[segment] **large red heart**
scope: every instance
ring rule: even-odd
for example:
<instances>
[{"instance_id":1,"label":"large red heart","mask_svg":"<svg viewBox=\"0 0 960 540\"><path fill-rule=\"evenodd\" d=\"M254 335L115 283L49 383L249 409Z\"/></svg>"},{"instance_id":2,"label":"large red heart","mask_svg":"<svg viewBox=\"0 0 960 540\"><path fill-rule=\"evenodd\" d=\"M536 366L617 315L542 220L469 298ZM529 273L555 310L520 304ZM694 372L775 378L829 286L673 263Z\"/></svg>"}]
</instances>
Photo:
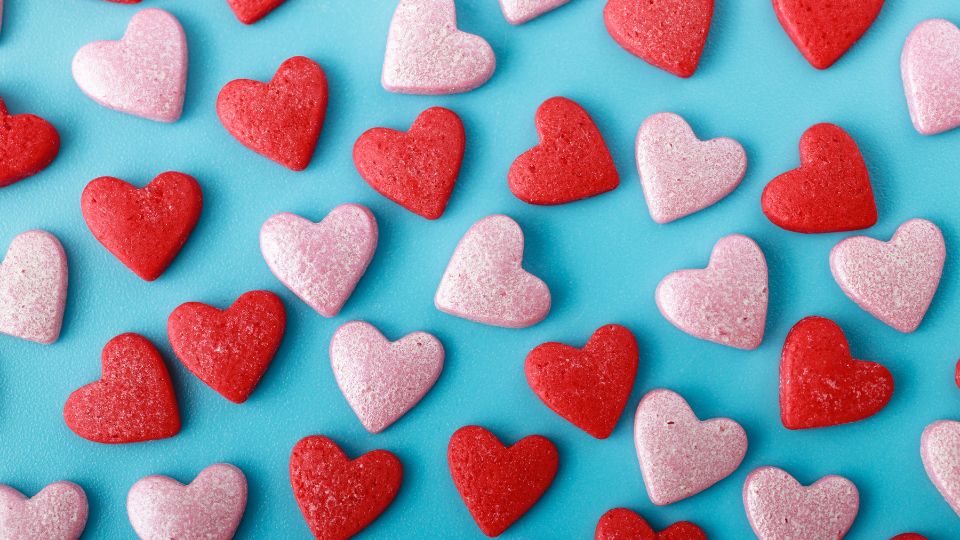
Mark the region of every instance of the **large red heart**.
<instances>
[{"instance_id":1,"label":"large red heart","mask_svg":"<svg viewBox=\"0 0 960 540\"><path fill-rule=\"evenodd\" d=\"M267 369L279 346L284 333L286 317L282 300L270 291L252 291L241 295L226 311L198 302L191 302L180 305L170 315L167 326L169 339L175 354L191 372L209 386L231 401L242 404L249 397Z\"/></svg>"},{"instance_id":2,"label":"large red heart","mask_svg":"<svg viewBox=\"0 0 960 540\"><path fill-rule=\"evenodd\" d=\"M146 338L134 333L126 333L113 338L107 343L102 352L102 375L100 380L81 387L70 395L64 407L64 418L68 427L79 436L92 441L111 444L138 442L172 437L179 432L181 424L175 394L168 371L158 351Z\"/></svg>"},{"instance_id":3,"label":"large red heart","mask_svg":"<svg viewBox=\"0 0 960 540\"><path fill-rule=\"evenodd\" d=\"M538 346L527 355L525 369L527 380L534 392L550 409L596 438L605 439L611 434L629 398L634 382L638 366L638 347L634 336L629 329L612 323L596 330L582 349L555 342L544 343Z\"/></svg>"},{"instance_id":4,"label":"large red heart","mask_svg":"<svg viewBox=\"0 0 960 540\"><path fill-rule=\"evenodd\" d=\"M402 465L395 455L385 450L374 450L352 460L331 440L323 436L309 436L302 439L294 446L290 460L290 480L294 495L308 525L316 538L331 539L346 539L360 532L382 514L395 498L402 481Z\"/></svg>"},{"instance_id":5,"label":"large red heart","mask_svg":"<svg viewBox=\"0 0 960 540\"><path fill-rule=\"evenodd\" d=\"M787 230L804 233L840 232L868 228L877 222L877 211L868 171L856 142L840 127L826 122L809 127L801 137L799 146L801 166L774 178L764 189L761 200L763 212L771 222Z\"/></svg>"},{"instance_id":6,"label":"large red heart","mask_svg":"<svg viewBox=\"0 0 960 540\"><path fill-rule=\"evenodd\" d=\"M287 0L227 0L227 2L237 18L241 22L248 25L256 22L285 2Z\"/></svg>"},{"instance_id":7,"label":"large red heart","mask_svg":"<svg viewBox=\"0 0 960 540\"><path fill-rule=\"evenodd\" d=\"M200 186L193 177L179 172L166 172L159 175L145 187L139 189L117 178L101 177L90 182L83 191L81 199L82 214L93 235L119 260L144 280L153 281L163 273L177 255L195 227L202 209L202 194Z\"/></svg>"},{"instance_id":8,"label":"large red heart","mask_svg":"<svg viewBox=\"0 0 960 540\"><path fill-rule=\"evenodd\" d=\"M773 6L779 21L792 41L811 65L818 69L826 69L832 65L867 31L878 15L885 0L773 0Z\"/></svg>"},{"instance_id":9,"label":"large red heart","mask_svg":"<svg viewBox=\"0 0 960 540\"><path fill-rule=\"evenodd\" d=\"M31 114L10 115L4 102L0 97L0 188L10 185L41 171L49 165L57 156L60 145L60 139L57 130L48 122L42 118Z\"/></svg>"},{"instance_id":10,"label":"large red heart","mask_svg":"<svg viewBox=\"0 0 960 540\"><path fill-rule=\"evenodd\" d=\"M856 360L851 356L848 343L842 329L832 320L821 317L807 317L798 322L788 333L782 352L780 368L780 399L782 424L789 429L803 429L829 426L857 421L873 415L887 404L894 390L894 380L887 368L875 362Z\"/></svg>"},{"instance_id":11,"label":"large red heart","mask_svg":"<svg viewBox=\"0 0 960 540\"><path fill-rule=\"evenodd\" d=\"M587 112L575 102L563 97L553 97L543 102L536 111L535 122L540 139L540 143L518 157L511 166L508 175L509 186L514 195L527 203L540 205L558 205L597 195L615 189L619 184L619 177L612 158L600 132Z\"/></svg>"},{"instance_id":12,"label":"large red heart","mask_svg":"<svg viewBox=\"0 0 960 540\"><path fill-rule=\"evenodd\" d=\"M483 533L492 537L502 533L524 514L540 499L555 477L559 461L558 453L554 444L544 437L536 435L526 437L507 448L490 431L478 426L465 426L454 432L448 446L448 463L454 483L469 511Z\"/></svg>"},{"instance_id":13,"label":"large red heart","mask_svg":"<svg viewBox=\"0 0 960 540\"><path fill-rule=\"evenodd\" d=\"M227 131L248 148L294 171L300 171L306 168L311 161L324 121L328 99L328 88L325 73L317 63L307 57L297 56L283 62L269 83L243 79L233 80L223 87L218 96L216 107L218 116Z\"/></svg>"},{"instance_id":14,"label":"large red heart","mask_svg":"<svg viewBox=\"0 0 960 540\"><path fill-rule=\"evenodd\" d=\"M353 148L353 159L359 173L373 188L386 197L414 213L429 219L437 219L442 215L449 199L460 170L465 148L465 132L461 120L453 111L440 107L432 107L419 115L407 133L385 128L374 128L367 131L358 138Z\"/></svg>"},{"instance_id":15,"label":"large red heart","mask_svg":"<svg viewBox=\"0 0 960 540\"><path fill-rule=\"evenodd\" d=\"M675 523L657 533L640 515L626 508L615 508L607 512L600 518L595 531L595 540L706 540L707 536L700 527L690 522L684 521Z\"/></svg>"}]
</instances>

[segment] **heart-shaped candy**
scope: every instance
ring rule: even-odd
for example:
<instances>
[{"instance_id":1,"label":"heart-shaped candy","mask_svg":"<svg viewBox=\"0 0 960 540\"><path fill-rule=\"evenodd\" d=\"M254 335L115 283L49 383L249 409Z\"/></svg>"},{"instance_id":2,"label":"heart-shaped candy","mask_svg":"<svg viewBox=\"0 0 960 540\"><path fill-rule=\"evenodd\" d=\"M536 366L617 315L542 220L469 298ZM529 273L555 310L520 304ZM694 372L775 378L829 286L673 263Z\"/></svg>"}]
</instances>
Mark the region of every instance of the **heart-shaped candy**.
<instances>
[{"instance_id":1,"label":"heart-shaped candy","mask_svg":"<svg viewBox=\"0 0 960 540\"><path fill-rule=\"evenodd\" d=\"M10 185L38 173L50 165L59 152L60 140L57 130L43 118L30 114L10 115L4 101L0 97L0 188Z\"/></svg>"},{"instance_id":2,"label":"heart-shaped candy","mask_svg":"<svg viewBox=\"0 0 960 540\"><path fill-rule=\"evenodd\" d=\"M59 239L46 231L32 230L20 234L14 238L0 264L0 333L40 343L49 344L55 342L59 336L63 320L68 284L68 271L66 255Z\"/></svg>"},{"instance_id":3,"label":"heart-shaped candy","mask_svg":"<svg viewBox=\"0 0 960 540\"><path fill-rule=\"evenodd\" d=\"M507 21L513 25L518 25L529 21L557 8L569 2L571 0L500 0L501 9Z\"/></svg>"},{"instance_id":4,"label":"heart-shaped candy","mask_svg":"<svg viewBox=\"0 0 960 540\"><path fill-rule=\"evenodd\" d=\"M777 18L795 45L812 66L818 69L827 69L832 65L869 29L881 10L885 0L773 0L773 5Z\"/></svg>"},{"instance_id":5,"label":"heart-shaped candy","mask_svg":"<svg viewBox=\"0 0 960 540\"><path fill-rule=\"evenodd\" d=\"M244 24L250 25L258 21L285 2L287 0L227 0L228 4L233 11L237 19Z\"/></svg>"},{"instance_id":6,"label":"heart-shaped candy","mask_svg":"<svg viewBox=\"0 0 960 540\"><path fill-rule=\"evenodd\" d=\"M626 508L616 508L606 512L600 519L595 530L594 540L707 540L706 535L700 527L688 521L677 522L657 533L640 515Z\"/></svg>"},{"instance_id":7,"label":"heart-shaped candy","mask_svg":"<svg viewBox=\"0 0 960 540\"><path fill-rule=\"evenodd\" d=\"M913 29L906 41L901 58L901 72L907 101L912 121L917 131L925 135L937 134L960 126L960 29L950 21L939 19L930 19L922 22Z\"/></svg>"},{"instance_id":8,"label":"heart-shaped candy","mask_svg":"<svg viewBox=\"0 0 960 540\"><path fill-rule=\"evenodd\" d=\"M945 420L941 420L928 425L922 433L920 447L922 461L927 474L937 489L955 512L960 516L960 422Z\"/></svg>"},{"instance_id":9,"label":"heart-shaped candy","mask_svg":"<svg viewBox=\"0 0 960 540\"><path fill-rule=\"evenodd\" d=\"M82 488L72 482L60 481L46 486L33 497L28 499L18 491L8 486L0 484L0 538L15 540L78 540L83 532L88 518L88 503L86 495Z\"/></svg>"},{"instance_id":10,"label":"heart-shaped candy","mask_svg":"<svg viewBox=\"0 0 960 540\"><path fill-rule=\"evenodd\" d=\"M926 537L917 533L901 533L891 538L890 540L928 540Z\"/></svg>"},{"instance_id":11,"label":"heart-shaped candy","mask_svg":"<svg viewBox=\"0 0 960 540\"><path fill-rule=\"evenodd\" d=\"M757 468L748 475L743 488L743 497L746 513L752 527L759 540L808 539L841 539L853 523L859 509L859 495L856 486L846 478L834 475L823 477L810 486L803 486L784 470L770 466Z\"/></svg>"}]
</instances>

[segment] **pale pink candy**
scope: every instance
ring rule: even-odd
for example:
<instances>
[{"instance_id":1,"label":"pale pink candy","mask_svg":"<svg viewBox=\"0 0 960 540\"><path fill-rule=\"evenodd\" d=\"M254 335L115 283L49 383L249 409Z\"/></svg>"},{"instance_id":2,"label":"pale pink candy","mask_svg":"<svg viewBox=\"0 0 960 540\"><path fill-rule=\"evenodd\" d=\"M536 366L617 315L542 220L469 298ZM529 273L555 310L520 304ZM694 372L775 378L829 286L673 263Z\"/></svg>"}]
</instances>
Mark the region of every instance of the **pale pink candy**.
<instances>
[{"instance_id":1,"label":"pale pink candy","mask_svg":"<svg viewBox=\"0 0 960 540\"><path fill-rule=\"evenodd\" d=\"M377 220L366 207L355 204L344 204L335 208L318 224L291 213L281 213L270 217L261 227L260 240L262 254L271 270L282 283L325 318L337 315L365 272L374 254L378 238Z\"/></svg>"},{"instance_id":2,"label":"pale pink candy","mask_svg":"<svg viewBox=\"0 0 960 540\"><path fill-rule=\"evenodd\" d=\"M745 432L737 422L727 418L716 418L700 422L683 397L665 388L649 391L643 398L636 411L634 439L641 471L649 498L655 505L667 505L697 494L730 475L739 467L745 455L748 444Z\"/></svg>"},{"instance_id":3,"label":"pale pink candy","mask_svg":"<svg viewBox=\"0 0 960 540\"><path fill-rule=\"evenodd\" d=\"M61 481L48 485L32 498L28 499L18 491L6 485L0 485L0 538L12 540L75 540L82 535L88 518L88 501L83 489L71 482Z\"/></svg>"},{"instance_id":4,"label":"pale pink candy","mask_svg":"<svg viewBox=\"0 0 960 540\"><path fill-rule=\"evenodd\" d=\"M569 2L571 0L500 0L501 9L507 21L513 25L517 25L522 24L553 10Z\"/></svg>"},{"instance_id":5,"label":"pale pink candy","mask_svg":"<svg viewBox=\"0 0 960 540\"><path fill-rule=\"evenodd\" d=\"M45 231L32 230L22 233L13 239L4 258L0 263L0 332L20 338L46 344L54 343L60 334L64 313L68 282L67 260L63 247L57 238Z\"/></svg>"},{"instance_id":6,"label":"pale pink candy","mask_svg":"<svg viewBox=\"0 0 960 540\"><path fill-rule=\"evenodd\" d=\"M379 433L395 422L416 405L435 383L443 367L444 349L440 341L429 333L421 332L411 333L397 341L391 342L373 325L360 321L354 321L342 325L333 335L329 351L333 373L342 392L365 428L372 433Z\"/></svg>"},{"instance_id":7,"label":"pale pink candy","mask_svg":"<svg viewBox=\"0 0 960 540\"><path fill-rule=\"evenodd\" d=\"M641 182L651 217L658 223L667 223L704 209L728 195L739 185L746 171L747 159L744 149L737 141L727 138L717 138L701 142L683 118L674 113L658 113L646 119L640 127L636 142L636 156Z\"/></svg>"},{"instance_id":8,"label":"pale pink candy","mask_svg":"<svg viewBox=\"0 0 960 540\"><path fill-rule=\"evenodd\" d=\"M943 237L937 225L922 219L912 219L901 225L888 243L864 236L848 237L833 248L830 255L830 266L835 279L845 294L870 314L901 332L913 332L920 324L938 287L946 255Z\"/></svg>"},{"instance_id":9,"label":"pale pink candy","mask_svg":"<svg viewBox=\"0 0 960 540\"><path fill-rule=\"evenodd\" d=\"M754 241L744 235L730 235L719 240L713 249L708 267L701 270L682 270L671 273L661 281L656 290L656 303L665 318L679 329L698 338L741 349L755 349L761 344L764 333L768 300L768 277L766 261L762 251Z\"/></svg>"},{"instance_id":10,"label":"pale pink candy","mask_svg":"<svg viewBox=\"0 0 960 540\"><path fill-rule=\"evenodd\" d=\"M138 12L132 18L122 39L118 41L98 41L85 45L74 56L72 69L75 82L92 99L105 107L140 117L163 122L173 122L180 118L184 100L188 61L186 40L183 28L174 16L162 9L150 8Z\"/></svg>"},{"instance_id":11,"label":"pale pink candy","mask_svg":"<svg viewBox=\"0 0 960 540\"><path fill-rule=\"evenodd\" d=\"M941 420L928 425L922 433L920 448L922 461L927 474L937 489L955 512L960 516L960 422Z\"/></svg>"},{"instance_id":12,"label":"pale pink candy","mask_svg":"<svg viewBox=\"0 0 960 540\"><path fill-rule=\"evenodd\" d=\"M922 22L913 29L906 41L901 58L901 72L907 101L912 121L917 131L925 135L937 134L960 126L960 29L949 21L941 19L930 19Z\"/></svg>"},{"instance_id":13,"label":"pale pink candy","mask_svg":"<svg viewBox=\"0 0 960 540\"><path fill-rule=\"evenodd\" d=\"M743 497L746 514L755 533L760 540L809 539L838 539L843 537L851 526L858 512L859 498L857 487L846 478L834 475L826 476L809 486L802 486L784 470L770 466L757 468L748 475L743 488Z\"/></svg>"},{"instance_id":14,"label":"pale pink candy","mask_svg":"<svg viewBox=\"0 0 960 540\"><path fill-rule=\"evenodd\" d=\"M496 62L492 48L482 37L457 30L454 0L400 0L389 29L381 81L384 88L392 92L416 94L447 94L469 91L485 83L493 74Z\"/></svg>"},{"instance_id":15,"label":"pale pink candy","mask_svg":"<svg viewBox=\"0 0 960 540\"><path fill-rule=\"evenodd\" d=\"M188 486L168 477L156 475L143 478L136 482L129 491L127 499L127 510L130 521L138 536L143 540L196 539L215 540L228 540L232 539L244 513L247 500L247 481L241 470L231 464L214 464L201 471Z\"/></svg>"},{"instance_id":16,"label":"pale pink candy","mask_svg":"<svg viewBox=\"0 0 960 540\"><path fill-rule=\"evenodd\" d=\"M551 304L550 292L545 282L522 269L524 242L522 230L515 221L504 215L491 215L475 223L461 239L443 275L435 297L435 305L441 311L470 320L490 325L514 328L528 327L543 320L549 312Z\"/></svg>"}]
</instances>

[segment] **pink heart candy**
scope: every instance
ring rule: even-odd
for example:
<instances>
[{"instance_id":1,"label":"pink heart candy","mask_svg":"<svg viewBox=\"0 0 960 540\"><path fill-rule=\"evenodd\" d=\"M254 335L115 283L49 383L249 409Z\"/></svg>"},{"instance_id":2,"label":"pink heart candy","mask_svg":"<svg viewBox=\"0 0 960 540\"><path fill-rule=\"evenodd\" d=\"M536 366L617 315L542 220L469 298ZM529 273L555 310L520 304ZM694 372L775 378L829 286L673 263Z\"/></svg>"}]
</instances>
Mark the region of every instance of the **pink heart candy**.
<instances>
[{"instance_id":1,"label":"pink heart candy","mask_svg":"<svg viewBox=\"0 0 960 540\"><path fill-rule=\"evenodd\" d=\"M805 539L840 539L849 530L858 512L859 502L858 490L854 484L845 478L834 475L826 476L809 486L802 486L784 470L770 466L757 468L749 474L745 482L743 492L744 507L753 530L760 540Z\"/></svg>"},{"instance_id":2,"label":"pink heart candy","mask_svg":"<svg viewBox=\"0 0 960 540\"><path fill-rule=\"evenodd\" d=\"M416 94L449 94L469 91L485 83L493 74L496 62L492 48L482 37L457 30L454 0L400 0L389 29L381 81L384 88L392 92Z\"/></svg>"},{"instance_id":3,"label":"pink heart candy","mask_svg":"<svg viewBox=\"0 0 960 540\"><path fill-rule=\"evenodd\" d=\"M949 21L941 19L930 19L922 22L909 34L901 55L901 72L907 101L912 121L917 131L925 135L937 134L960 126L960 29Z\"/></svg>"},{"instance_id":4,"label":"pink heart candy","mask_svg":"<svg viewBox=\"0 0 960 540\"><path fill-rule=\"evenodd\" d=\"M20 338L46 344L54 343L60 334L67 295L68 273L66 256L60 241L47 231L32 230L22 233L13 239L4 258L0 263L0 332Z\"/></svg>"},{"instance_id":5,"label":"pink heart candy","mask_svg":"<svg viewBox=\"0 0 960 540\"><path fill-rule=\"evenodd\" d=\"M334 333L329 350L333 372L341 391L365 428L372 433L379 433L395 422L416 405L435 383L443 367L444 349L440 341L429 333L419 332L409 334L399 340L390 343L374 325L359 321L352 321L343 325Z\"/></svg>"},{"instance_id":6,"label":"pink heart candy","mask_svg":"<svg viewBox=\"0 0 960 540\"><path fill-rule=\"evenodd\" d=\"M836 281L847 296L875 317L901 332L913 332L920 324L938 287L946 256L943 236L936 225L924 219L912 219L902 224L888 243L864 236L847 238L836 245L831 252L830 259L831 270Z\"/></svg>"},{"instance_id":7,"label":"pink heart candy","mask_svg":"<svg viewBox=\"0 0 960 540\"><path fill-rule=\"evenodd\" d=\"M131 524L139 537L144 540L158 540L200 538L208 540L228 540L232 539L244 513L247 500L247 481L241 470L231 464L214 464L201 471L193 481L186 486L168 477L156 475L140 479L130 489L127 499L127 511Z\"/></svg>"},{"instance_id":8,"label":"pink heart candy","mask_svg":"<svg viewBox=\"0 0 960 540\"><path fill-rule=\"evenodd\" d=\"M520 25L557 8L569 2L571 0L500 0L501 9L507 21L513 25Z\"/></svg>"},{"instance_id":9,"label":"pink heart candy","mask_svg":"<svg viewBox=\"0 0 960 540\"><path fill-rule=\"evenodd\" d=\"M741 349L755 349L761 344L764 333L768 300L768 278L765 257L757 244L746 236L735 234L720 239L713 248L708 267L702 270L682 270L671 273L661 281L656 290L656 302L663 316L680 330L698 338Z\"/></svg>"},{"instance_id":10,"label":"pink heart candy","mask_svg":"<svg viewBox=\"0 0 960 540\"><path fill-rule=\"evenodd\" d=\"M18 491L6 485L0 485L0 538L22 540L76 540L82 535L87 521L88 513L88 504L86 495L82 488L72 482L60 481L48 485L33 497L28 499Z\"/></svg>"},{"instance_id":11,"label":"pink heart candy","mask_svg":"<svg viewBox=\"0 0 960 540\"><path fill-rule=\"evenodd\" d=\"M160 9L151 8L140 11L133 16L122 39L118 41L98 41L85 45L74 56L72 69L74 78L80 89L99 104L118 111L161 122L173 122L180 118L184 100L188 60L185 33L174 15Z\"/></svg>"},{"instance_id":12,"label":"pink heart candy","mask_svg":"<svg viewBox=\"0 0 960 540\"><path fill-rule=\"evenodd\" d=\"M701 142L683 118L674 113L658 113L645 120L639 130L636 142L636 157L644 193L651 216L658 223L668 223L708 207L728 195L739 185L746 171L747 159L744 149L737 141L727 138L717 138Z\"/></svg>"},{"instance_id":13,"label":"pink heart candy","mask_svg":"<svg viewBox=\"0 0 960 540\"><path fill-rule=\"evenodd\" d=\"M546 283L521 268L525 240L520 226L506 215L491 215L475 223L461 239L443 275L435 297L435 305L441 311L480 323L511 328L527 327L542 321L550 310L551 296Z\"/></svg>"},{"instance_id":14,"label":"pink heart candy","mask_svg":"<svg viewBox=\"0 0 960 540\"><path fill-rule=\"evenodd\" d=\"M928 425L922 433L920 448L922 461L927 474L937 489L955 512L960 516L960 422L941 420Z\"/></svg>"},{"instance_id":15,"label":"pink heart candy","mask_svg":"<svg viewBox=\"0 0 960 540\"><path fill-rule=\"evenodd\" d=\"M636 410L634 439L641 471L650 501L657 505L667 505L699 493L733 473L743 461L748 445L746 434L738 423L728 418L718 418L700 421L683 398L675 392L663 388L647 392Z\"/></svg>"},{"instance_id":16,"label":"pink heart candy","mask_svg":"<svg viewBox=\"0 0 960 540\"><path fill-rule=\"evenodd\" d=\"M274 275L287 287L320 314L328 318L337 315L365 272L374 254L378 238L377 222L372 213L365 207L355 204L344 204L335 208L318 224L291 213L281 213L270 217L261 228L260 241L262 254Z\"/></svg>"}]
</instances>

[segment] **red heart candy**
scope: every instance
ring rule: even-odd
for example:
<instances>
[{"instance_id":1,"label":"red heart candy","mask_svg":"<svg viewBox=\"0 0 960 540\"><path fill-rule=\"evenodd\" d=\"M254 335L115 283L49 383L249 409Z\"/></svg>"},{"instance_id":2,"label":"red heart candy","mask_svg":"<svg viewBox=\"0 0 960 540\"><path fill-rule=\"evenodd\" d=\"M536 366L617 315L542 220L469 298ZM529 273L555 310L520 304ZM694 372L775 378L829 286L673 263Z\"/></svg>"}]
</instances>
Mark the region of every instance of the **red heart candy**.
<instances>
[{"instance_id":1,"label":"red heart candy","mask_svg":"<svg viewBox=\"0 0 960 540\"><path fill-rule=\"evenodd\" d=\"M347 539L365 528L384 512L394 499L402 482L402 465L395 455L385 450L374 450L351 461L332 440L322 436L309 436L302 439L294 446L290 461L290 480L294 495L309 527L316 538L331 539Z\"/></svg>"},{"instance_id":2,"label":"red heart candy","mask_svg":"<svg viewBox=\"0 0 960 540\"><path fill-rule=\"evenodd\" d=\"M243 79L233 80L223 87L217 98L217 114L227 131L248 148L294 171L300 171L306 168L311 161L324 121L328 99L328 88L325 73L317 63L307 57L297 56L283 62L269 83Z\"/></svg>"},{"instance_id":3,"label":"red heart candy","mask_svg":"<svg viewBox=\"0 0 960 540\"><path fill-rule=\"evenodd\" d=\"M202 303L192 302L182 304L173 311L168 320L168 336L175 354L187 368L206 384L231 401L242 404L249 397L267 369L277 350L284 334L286 315L281 299L274 293L267 291L251 291L242 295L226 310L221 310Z\"/></svg>"},{"instance_id":4,"label":"red heart candy","mask_svg":"<svg viewBox=\"0 0 960 540\"><path fill-rule=\"evenodd\" d=\"M867 31L878 15L885 0L773 0L773 5L778 19L792 41L811 65L818 69L826 69L832 65Z\"/></svg>"},{"instance_id":5,"label":"red heart candy","mask_svg":"<svg viewBox=\"0 0 960 540\"><path fill-rule=\"evenodd\" d=\"M100 380L81 387L70 395L64 407L64 417L67 425L75 434L92 441L111 444L138 442L172 437L179 432L181 424L175 394L168 371L159 353L149 340L135 333L126 333L113 338L107 343L102 352L102 375Z\"/></svg>"},{"instance_id":6,"label":"red heart candy","mask_svg":"<svg viewBox=\"0 0 960 540\"><path fill-rule=\"evenodd\" d=\"M469 511L483 533L491 537L500 535L525 513L540 499L555 477L559 460L557 450L553 443L544 437L536 435L526 437L507 448L490 431L478 426L465 426L454 432L448 446L448 463L454 483Z\"/></svg>"},{"instance_id":7,"label":"red heart candy","mask_svg":"<svg viewBox=\"0 0 960 540\"><path fill-rule=\"evenodd\" d=\"M239 21L248 25L256 22L285 2L287 0L227 0L228 4Z\"/></svg>"},{"instance_id":8,"label":"red heart candy","mask_svg":"<svg viewBox=\"0 0 960 540\"><path fill-rule=\"evenodd\" d=\"M868 228L877 222L877 211L868 171L857 144L844 130L834 124L822 123L813 126L804 132L799 143L801 166L774 178L764 189L761 200L763 212L771 222L787 230L804 233L840 232Z\"/></svg>"},{"instance_id":9,"label":"red heart candy","mask_svg":"<svg viewBox=\"0 0 960 540\"><path fill-rule=\"evenodd\" d=\"M582 350L561 343L551 342L539 345L527 355L525 367L526 377L531 388L550 409L596 438L605 439L611 434L630 396L638 366L638 348L634 335L624 326L611 324L602 327L595 331Z\"/></svg>"},{"instance_id":10,"label":"red heart candy","mask_svg":"<svg viewBox=\"0 0 960 540\"><path fill-rule=\"evenodd\" d=\"M960 361L958 361L955 370L955 382L959 389L960 387Z\"/></svg>"},{"instance_id":11,"label":"red heart candy","mask_svg":"<svg viewBox=\"0 0 960 540\"><path fill-rule=\"evenodd\" d=\"M927 540L926 537L917 533L901 533L890 539L891 540Z\"/></svg>"},{"instance_id":12,"label":"red heart candy","mask_svg":"<svg viewBox=\"0 0 960 540\"><path fill-rule=\"evenodd\" d=\"M385 128L374 128L367 131L358 138L353 148L353 159L359 173L373 188L386 197L414 213L429 219L437 219L442 215L449 199L461 167L465 145L465 132L461 120L453 111L440 107L434 107L421 112L407 133Z\"/></svg>"},{"instance_id":13,"label":"red heart candy","mask_svg":"<svg viewBox=\"0 0 960 540\"><path fill-rule=\"evenodd\" d=\"M47 167L57 156L60 145L60 139L57 130L48 122L42 118L31 114L10 115L4 102L0 97L0 188L10 185L35 174Z\"/></svg>"},{"instance_id":14,"label":"red heart candy","mask_svg":"<svg viewBox=\"0 0 960 540\"><path fill-rule=\"evenodd\" d=\"M193 177L179 172L166 172L159 175L145 187L139 189L124 181L111 177L100 177L90 182L83 191L81 199L82 214L89 228L98 241L125 265L144 280L153 281L163 273L177 255L193 230L199 218L202 206L202 194L200 186Z\"/></svg>"},{"instance_id":15,"label":"red heart candy","mask_svg":"<svg viewBox=\"0 0 960 540\"><path fill-rule=\"evenodd\" d=\"M829 426L858 421L873 415L887 404L894 390L894 380L887 368L875 362L856 360L852 357L843 331L834 321L821 317L807 317L798 322L788 333L782 352L780 368L780 399L782 424L789 429L802 429Z\"/></svg>"},{"instance_id":16,"label":"red heart candy","mask_svg":"<svg viewBox=\"0 0 960 540\"><path fill-rule=\"evenodd\" d=\"M588 113L574 101L563 97L553 97L543 102L536 112L535 121L540 143L518 157L511 166L508 175L509 188L516 197L531 204L544 205L557 205L590 197L613 190L619 185L619 177L610 153L599 131Z\"/></svg>"},{"instance_id":17,"label":"red heart candy","mask_svg":"<svg viewBox=\"0 0 960 540\"><path fill-rule=\"evenodd\" d=\"M641 516L626 508L618 508L607 511L600 519L595 530L595 540L706 540L706 535L701 528L690 522L684 521L675 523L660 532L655 532Z\"/></svg>"}]
</instances>

